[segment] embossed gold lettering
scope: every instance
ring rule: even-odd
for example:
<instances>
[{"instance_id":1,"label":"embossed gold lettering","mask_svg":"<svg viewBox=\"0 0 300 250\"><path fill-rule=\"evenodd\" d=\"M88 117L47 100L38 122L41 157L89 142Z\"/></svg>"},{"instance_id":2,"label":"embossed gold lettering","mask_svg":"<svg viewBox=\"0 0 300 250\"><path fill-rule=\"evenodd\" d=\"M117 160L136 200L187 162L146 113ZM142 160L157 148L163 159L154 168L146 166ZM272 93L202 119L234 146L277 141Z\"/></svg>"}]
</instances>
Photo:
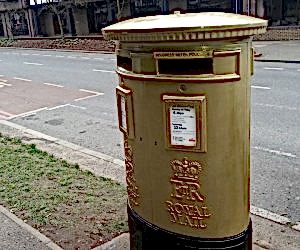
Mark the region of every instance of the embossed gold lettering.
<instances>
[{"instance_id":1,"label":"embossed gold lettering","mask_svg":"<svg viewBox=\"0 0 300 250\"><path fill-rule=\"evenodd\" d=\"M167 209L171 217L171 222L190 227L197 229L205 229L207 226L205 219L209 218L211 214L208 210L207 206L204 204L205 198L200 192L199 174L202 170L202 167L200 163L196 161L188 161L185 157L182 161L178 160L172 160L171 165L173 172L173 176L169 179L173 189L171 195L171 200L166 201Z\"/></svg>"},{"instance_id":2,"label":"embossed gold lettering","mask_svg":"<svg viewBox=\"0 0 300 250\"><path fill-rule=\"evenodd\" d=\"M125 159L126 179L127 187L128 199L130 204L133 205L137 206L139 205L138 200L139 196L138 192L138 188L136 184L136 180L134 176L134 172L133 153L131 147L129 146L127 138L124 138Z\"/></svg>"},{"instance_id":3,"label":"embossed gold lettering","mask_svg":"<svg viewBox=\"0 0 300 250\"><path fill-rule=\"evenodd\" d=\"M173 203L170 201L166 201L166 202L168 209L169 212L171 216L171 222L177 223L175 222L178 220L178 216L177 218L175 211L173 207Z\"/></svg>"},{"instance_id":4,"label":"embossed gold lettering","mask_svg":"<svg viewBox=\"0 0 300 250\"><path fill-rule=\"evenodd\" d=\"M194 201L196 200L200 202L201 202L205 199L204 198L198 191L200 187L201 186L197 183L191 182L184 182L184 181L173 178L169 181L173 184L174 184L174 192L170 195L178 199L180 199L187 198L185 199Z\"/></svg>"},{"instance_id":5,"label":"embossed gold lettering","mask_svg":"<svg viewBox=\"0 0 300 250\"><path fill-rule=\"evenodd\" d=\"M202 218L196 217L192 217L193 221L193 227L200 229L205 229L207 226L208 225L204 223L204 219Z\"/></svg>"},{"instance_id":6,"label":"embossed gold lettering","mask_svg":"<svg viewBox=\"0 0 300 250\"><path fill-rule=\"evenodd\" d=\"M171 222L176 223L183 225L187 225L194 228L200 228L202 229L207 227L206 223L204 221L205 218L209 218L211 214L208 214L207 207L203 206L204 207L199 207L195 205L182 204L178 202L174 203L171 201L166 201L167 207L169 212L171 216Z\"/></svg>"}]
</instances>

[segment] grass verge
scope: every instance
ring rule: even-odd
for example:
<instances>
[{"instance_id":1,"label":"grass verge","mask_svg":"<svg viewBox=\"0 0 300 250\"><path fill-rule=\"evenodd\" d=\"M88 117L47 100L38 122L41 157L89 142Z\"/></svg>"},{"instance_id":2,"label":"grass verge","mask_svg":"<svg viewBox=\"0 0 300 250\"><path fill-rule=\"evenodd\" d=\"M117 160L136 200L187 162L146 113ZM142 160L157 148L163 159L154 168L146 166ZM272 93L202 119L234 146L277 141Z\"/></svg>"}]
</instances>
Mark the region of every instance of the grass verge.
<instances>
[{"instance_id":1,"label":"grass verge","mask_svg":"<svg viewBox=\"0 0 300 250\"><path fill-rule=\"evenodd\" d=\"M34 144L28 145L23 144L20 140L3 136L0 133L0 203L11 210L19 217L37 229L65 249L90 249L109 240L123 232L127 231L126 212L126 190L124 186L109 179L95 176L90 172L80 170L78 165L70 164L64 160L58 159L44 151L38 150Z\"/></svg>"}]
</instances>

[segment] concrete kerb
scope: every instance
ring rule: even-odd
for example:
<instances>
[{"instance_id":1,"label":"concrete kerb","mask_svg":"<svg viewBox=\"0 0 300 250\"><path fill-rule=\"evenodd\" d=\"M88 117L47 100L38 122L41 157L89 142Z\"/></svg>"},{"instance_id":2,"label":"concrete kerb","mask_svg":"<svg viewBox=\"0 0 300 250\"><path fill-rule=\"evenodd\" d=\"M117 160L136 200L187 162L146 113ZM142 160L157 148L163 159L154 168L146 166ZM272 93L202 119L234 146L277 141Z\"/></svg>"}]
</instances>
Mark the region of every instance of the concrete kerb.
<instances>
[{"instance_id":1,"label":"concrete kerb","mask_svg":"<svg viewBox=\"0 0 300 250\"><path fill-rule=\"evenodd\" d=\"M93 250L127 250L130 248L129 245L129 233L125 233L118 236L116 237L110 241L105 243L104 244L92 249Z\"/></svg>"},{"instance_id":2,"label":"concrete kerb","mask_svg":"<svg viewBox=\"0 0 300 250\"><path fill-rule=\"evenodd\" d=\"M93 50L82 50L60 49L55 49L37 48L33 48L15 47L0 47L0 49L18 49L27 50L44 51L53 51L64 52L71 53L69 52L88 53L92 53L109 54L115 54L115 52L105 51L97 50L91 51Z\"/></svg>"},{"instance_id":3,"label":"concrete kerb","mask_svg":"<svg viewBox=\"0 0 300 250\"><path fill-rule=\"evenodd\" d=\"M0 212L13 221L23 229L24 229L47 246L51 249L54 250L64 250L56 244L50 239L44 235L40 233L40 232L24 222L24 221L20 219L15 215L8 210L2 206L0 204Z\"/></svg>"},{"instance_id":4,"label":"concrete kerb","mask_svg":"<svg viewBox=\"0 0 300 250\"><path fill-rule=\"evenodd\" d=\"M0 121L0 125L3 125L11 129L5 133L10 136L14 136L19 137L23 139L24 143L34 143L43 150L48 151L56 156L60 158L66 158L67 160L71 160L70 156L74 157L78 162L70 161L73 163L79 163L80 167L84 170L88 170L98 176L106 177L121 183L125 184L125 174L124 161L112 157L80 146L60 139L49 136L34 130L32 130L14 123L4 120ZM69 149L68 153L68 157L64 157L64 152ZM17 130L19 132L15 134ZM64 147L67 150L63 150ZM100 162L102 166L100 168ZM15 130L15 133L12 131Z\"/></svg>"},{"instance_id":5,"label":"concrete kerb","mask_svg":"<svg viewBox=\"0 0 300 250\"><path fill-rule=\"evenodd\" d=\"M264 209L256 207L252 205L251 204L250 209L251 214L255 215L264 219L277 223L281 225L288 226L292 229L296 231L300 232L300 222L293 223L289 218L276 214Z\"/></svg>"}]
</instances>

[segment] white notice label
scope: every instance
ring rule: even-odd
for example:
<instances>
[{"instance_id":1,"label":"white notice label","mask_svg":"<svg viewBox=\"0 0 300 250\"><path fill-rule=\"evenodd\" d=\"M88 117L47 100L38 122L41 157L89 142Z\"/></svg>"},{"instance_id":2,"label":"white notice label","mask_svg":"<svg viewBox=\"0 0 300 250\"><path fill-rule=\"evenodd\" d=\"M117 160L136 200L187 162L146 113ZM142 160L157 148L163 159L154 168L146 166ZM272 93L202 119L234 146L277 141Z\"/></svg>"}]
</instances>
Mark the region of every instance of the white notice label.
<instances>
[{"instance_id":1,"label":"white notice label","mask_svg":"<svg viewBox=\"0 0 300 250\"><path fill-rule=\"evenodd\" d=\"M121 125L126 131L127 127L127 119L126 104L126 98L123 96L119 97L122 99L120 99L121 109Z\"/></svg>"},{"instance_id":2,"label":"white notice label","mask_svg":"<svg viewBox=\"0 0 300 250\"><path fill-rule=\"evenodd\" d=\"M182 146L196 146L196 118L195 107L191 106L175 106L175 105L170 107L170 118L171 140L171 145Z\"/></svg>"}]
</instances>

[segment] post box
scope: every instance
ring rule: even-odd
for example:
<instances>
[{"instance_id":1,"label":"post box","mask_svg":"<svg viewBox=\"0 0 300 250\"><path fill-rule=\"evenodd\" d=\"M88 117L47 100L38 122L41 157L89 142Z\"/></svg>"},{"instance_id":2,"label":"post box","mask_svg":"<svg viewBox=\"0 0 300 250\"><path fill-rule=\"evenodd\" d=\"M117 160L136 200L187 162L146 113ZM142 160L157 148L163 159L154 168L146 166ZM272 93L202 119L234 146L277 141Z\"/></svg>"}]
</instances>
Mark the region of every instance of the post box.
<instances>
[{"instance_id":1,"label":"post box","mask_svg":"<svg viewBox=\"0 0 300 250\"><path fill-rule=\"evenodd\" d=\"M201 13L162 15L137 18L115 24L103 29L104 38L118 41L117 53L117 73L119 77L119 85L116 91L120 129L124 135L124 144L128 201L128 216L131 249L251 249L251 228L249 191L250 167L250 78L253 71L253 51L251 43L252 36L266 31L267 21L247 16L225 13L208 13Z\"/></svg>"}]
</instances>

